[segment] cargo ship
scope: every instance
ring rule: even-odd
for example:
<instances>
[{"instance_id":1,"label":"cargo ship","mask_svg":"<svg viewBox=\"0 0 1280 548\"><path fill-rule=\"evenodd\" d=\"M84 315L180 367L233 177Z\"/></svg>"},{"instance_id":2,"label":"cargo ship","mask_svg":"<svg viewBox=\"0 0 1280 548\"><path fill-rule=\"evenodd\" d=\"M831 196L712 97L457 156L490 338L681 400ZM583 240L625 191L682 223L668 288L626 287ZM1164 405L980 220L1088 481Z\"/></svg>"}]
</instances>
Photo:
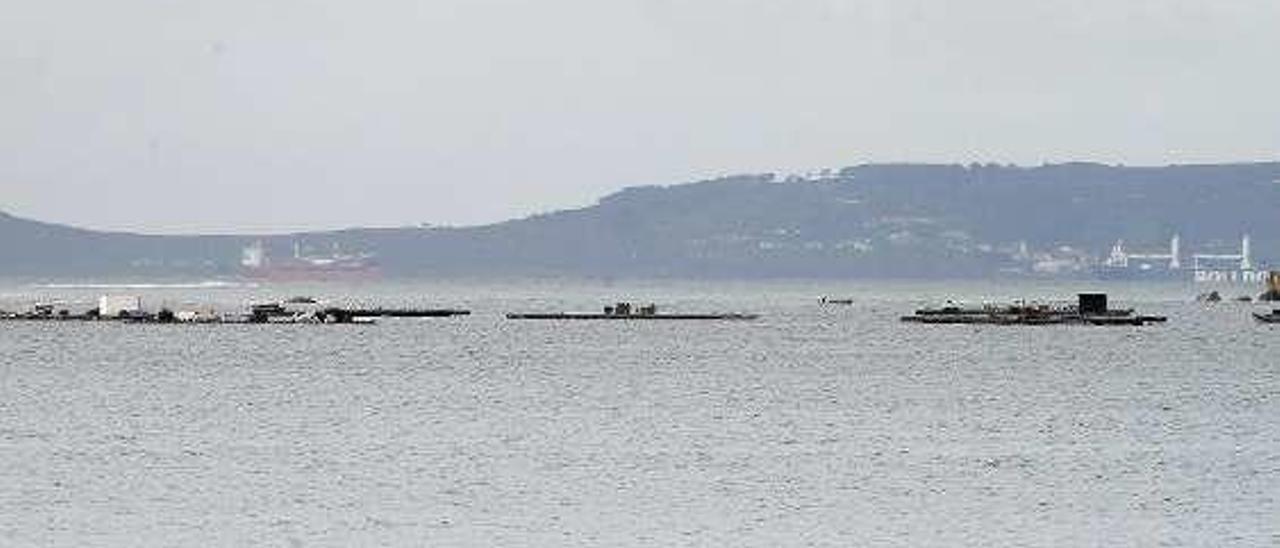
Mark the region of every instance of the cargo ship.
<instances>
[{"instance_id":1,"label":"cargo ship","mask_svg":"<svg viewBox=\"0 0 1280 548\"><path fill-rule=\"evenodd\" d=\"M272 282L333 281L347 282L377 279L380 275L380 271L371 253L353 254L341 252L336 245L331 253L324 255L304 254L299 244L294 242L292 257L279 258L270 256L263 244L259 241L243 249L241 261L241 274L247 279Z\"/></svg>"}]
</instances>

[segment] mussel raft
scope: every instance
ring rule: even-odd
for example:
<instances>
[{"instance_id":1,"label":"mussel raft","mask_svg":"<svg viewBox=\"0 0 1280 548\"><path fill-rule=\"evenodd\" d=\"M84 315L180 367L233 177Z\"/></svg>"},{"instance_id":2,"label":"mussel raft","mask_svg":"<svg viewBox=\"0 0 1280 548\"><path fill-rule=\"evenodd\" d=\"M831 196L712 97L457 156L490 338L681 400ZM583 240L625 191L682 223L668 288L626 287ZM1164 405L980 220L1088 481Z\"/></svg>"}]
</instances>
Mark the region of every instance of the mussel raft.
<instances>
[{"instance_id":1,"label":"mussel raft","mask_svg":"<svg viewBox=\"0 0 1280 548\"><path fill-rule=\"evenodd\" d=\"M1137 314L1131 309L1108 309L1107 295L1098 293L1083 293L1078 296L1078 305L1016 304L999 306L991 305L976 307L947 306L939 308L918 309L913 315L904 316L900 319L905 322L932 324L1034 325L1064 325L1137 326L1167 322L1167 317Z\"/></svg>"},{"instance_id":2,"label":"mussel raft","mask_svg":"<svg viewBox=\"0 0 1280 548\"><path fill-rule=\"evenodd\" d=\"M578 313L564 312L542 313L510 313L505 316L510 320L686 320L699 320L750 321L760 318L755 314L727 313L681 313L677 314L659 313L656 304L638 306L627 302L620 302L614 305L604 307L602 313Z\"/></svg>"},{"instance_id":3,"label":"mussel raft","mask_svg":"<svg viewBox=\"0 0 1280 548\"><path fill-rule=\"evenodd\" d=\"M268 303L251 305L245 313L221 314L206 310L192 311L175 311L165 308L154 312L142 310L140 305L119 310L109 309L105 314L103 305L83 312L77 312L47 304L39 304L24 312L0 312L0 321L49 321L112 322L162 324L354 324L372 323L379 318L430 318L469 315L471 311L450 309L380 308L355 308L320 306L314 302L285 301L284 303Z\"/></svg>"}]
</instances>

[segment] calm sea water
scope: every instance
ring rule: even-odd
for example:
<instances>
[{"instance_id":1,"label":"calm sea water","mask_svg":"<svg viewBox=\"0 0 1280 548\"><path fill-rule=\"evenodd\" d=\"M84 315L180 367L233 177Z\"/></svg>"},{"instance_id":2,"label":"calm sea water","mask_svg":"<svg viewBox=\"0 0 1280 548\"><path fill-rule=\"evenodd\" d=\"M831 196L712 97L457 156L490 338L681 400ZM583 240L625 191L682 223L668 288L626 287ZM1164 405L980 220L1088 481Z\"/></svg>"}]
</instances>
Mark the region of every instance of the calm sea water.
<instances>
[{"instance_id":1,"label":"calm sea water","mask_svg":"<svg viewBox=\"0 0 1280 548\"><path fill-rule=\"evenodd\" d=\"M35 323L0 323L0 546L1272 546L1280 541L1280 330L1252 322L1247 304L1193 304L1191 286L1139 285L621 282L107 289L0 284L0 308L11 309L52 297L88 309L100 293L140 293L151 304L239 306L250 300L303 294L384 304L425 304L472 308L473 317L383 322L372 326L171 326ZM1062 297L1099 287L1142 311L1170 315L1170 324L1140 328L932 326L901 324L896 318L921 304L955 298ZM655 302L668 310L758 312L765 317L752 323L603 322L557 323L505 321L504 311L590 310L620 298ZM855 298L854 306L819 307L821 295Z\"/></svg>"}]
</instances>

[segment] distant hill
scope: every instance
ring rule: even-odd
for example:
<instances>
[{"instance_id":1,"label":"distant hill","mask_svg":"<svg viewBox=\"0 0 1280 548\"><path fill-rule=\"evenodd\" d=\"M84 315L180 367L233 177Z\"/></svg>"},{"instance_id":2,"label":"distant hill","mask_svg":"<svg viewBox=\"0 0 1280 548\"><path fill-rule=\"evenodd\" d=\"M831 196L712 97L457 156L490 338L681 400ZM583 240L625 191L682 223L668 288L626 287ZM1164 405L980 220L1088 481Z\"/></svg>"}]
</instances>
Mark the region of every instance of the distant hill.
<instances>
[{"instance_id":1,"label":"distant hill","mask_svg":"<svg viewBox=\"0 0 1280 548\"><path fill-rule=\"evenodd\" d=\"M1128 167L1075 163L1028 168L992 165L863 165L809 177L778 178L771 175L745 175L681 185L629 188L601 199L596 205L479 227L451 228L362 229L264 237L216 236L163 236L94 232L0 215L0 275L37 276L136 275L235 276L242 247L261 239L272 254L288 253L295 243L309 249L338 248L375 254L385 273L392 276L555 275L579 276L784 277L962 277L1004 275L1086 276L1118 238L1132 247L1162 249L1176 232L1188 252L1234 252L1242 233L1253 235L1255 257L1274 265L1280 257L1280 162L1154 167Z\"/></svg>"}]
</instances>

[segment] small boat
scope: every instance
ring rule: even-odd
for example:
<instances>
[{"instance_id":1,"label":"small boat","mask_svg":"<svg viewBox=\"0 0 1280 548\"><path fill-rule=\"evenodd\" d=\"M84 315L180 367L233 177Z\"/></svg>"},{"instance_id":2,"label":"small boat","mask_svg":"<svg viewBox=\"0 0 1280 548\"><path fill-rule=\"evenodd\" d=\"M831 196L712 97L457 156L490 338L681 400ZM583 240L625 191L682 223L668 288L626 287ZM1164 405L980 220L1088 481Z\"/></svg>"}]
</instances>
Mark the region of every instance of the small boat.
<instances>
[{"instance_id":1,"label":"small boat","mask_svg":"<svg viewBox=\"0 0 1280 548\"><path fill-rule=\"evenodd\" d=\"M1280 323L1280 309L1273 309L1270 313L1264 314L1255 312L1253 315L1256 320L1263 323Z\"/></svg>"},{"instance_id":2,"label":"small boat","mask_svg":"<svg viewBox=\"0 0 1280 548\"><path fill-rule=\"evenodd\" d=\"M1217 303L1222 301L1223 299L1220 293L1217 290L1206 293L1202 293L1196 297L1196 302L1209 303Z\"/></svg>"},{"instance_id":3,"label":"small boat","mask_svg":"<svg viewBox=\"0 0 1280 548\"><path fill-rule=\"evenodd\" d=\"M852 305L854 301L852 298L840 298L822 297L819 303L826 305Z\"/></svg>"}]
</instances>

